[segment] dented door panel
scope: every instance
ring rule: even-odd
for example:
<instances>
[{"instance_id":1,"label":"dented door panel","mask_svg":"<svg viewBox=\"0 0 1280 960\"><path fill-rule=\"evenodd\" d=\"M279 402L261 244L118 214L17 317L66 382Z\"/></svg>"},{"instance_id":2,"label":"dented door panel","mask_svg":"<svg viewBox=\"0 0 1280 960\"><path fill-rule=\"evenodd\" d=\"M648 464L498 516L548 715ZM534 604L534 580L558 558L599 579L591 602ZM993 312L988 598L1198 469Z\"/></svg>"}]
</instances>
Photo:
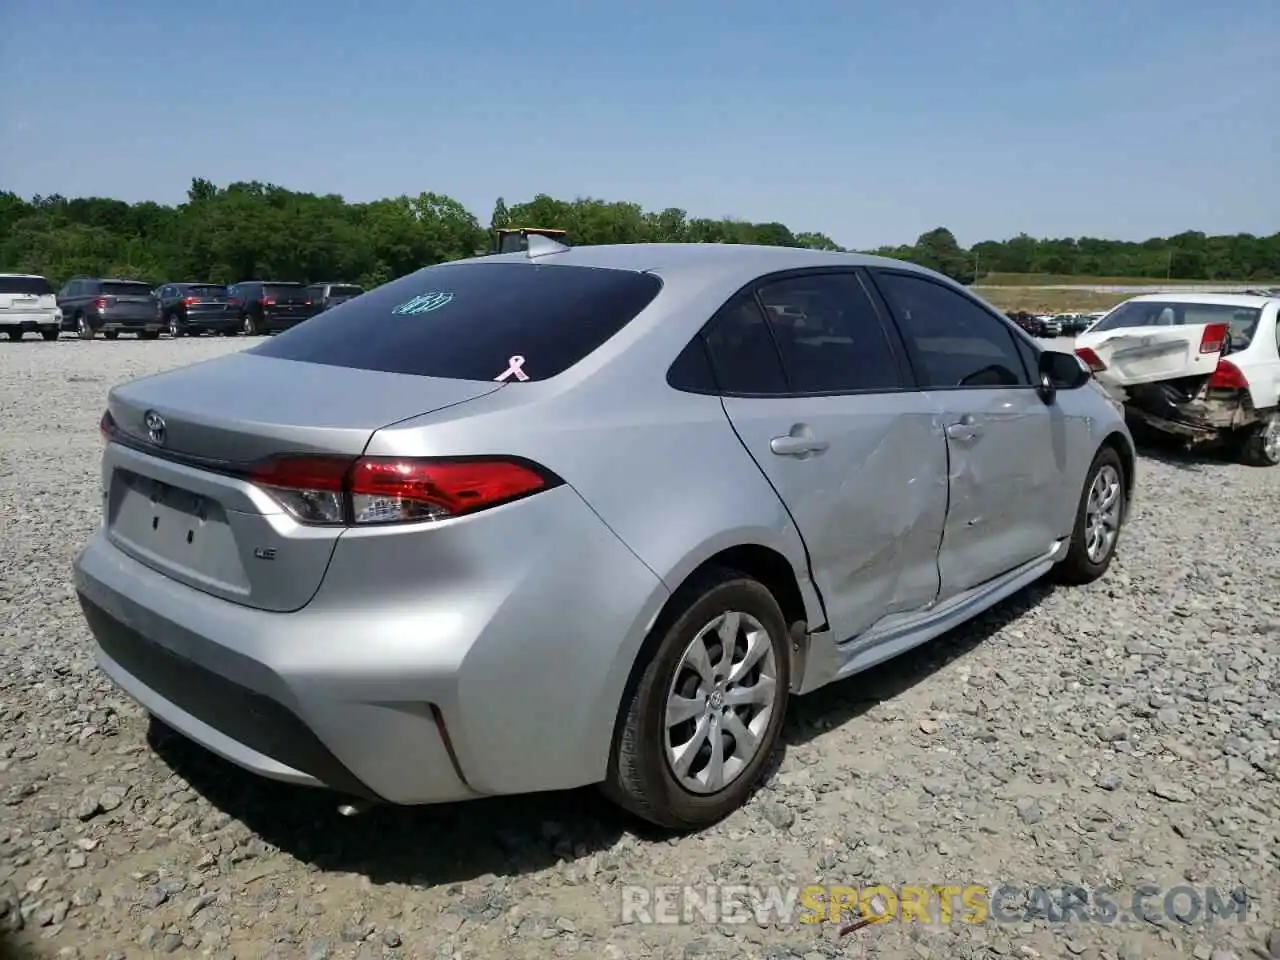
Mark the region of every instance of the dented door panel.
<instances>
[{"instance_id":1,"label":"dented door panel","mask_svg":"<svg viewBox=\"0 0 1280 960\"><path fill-rule=\"evenodd\" d=\"M947 407L950 500L939 557L942 600L987 581L1045 554L1064 533L1064 507L1073 515L1079 492L1072 478L1080 444L1077 433L1088 428L1056 406L1046 405L1034 389L959 390L936 394Z\"/></svg>"},{"instance_id":2,"label":"dented door panel","mask_svg":"<svg viewBox=\"0 0 1280 960\"><path fill-rule=\"evenodd\" d=\"M722 402L737 433L790 512L805 542L813 579L824 601L833 635L842 641L858 634L885 615L919 609L936 600L939 588L938 555L947 502L947 456L937 402L923 391L891 394L756 399L727 397ZM788 444L773 441L790 437L810 437L826 448L810 454L787 453Z\"/></svg>"}]
</instances>

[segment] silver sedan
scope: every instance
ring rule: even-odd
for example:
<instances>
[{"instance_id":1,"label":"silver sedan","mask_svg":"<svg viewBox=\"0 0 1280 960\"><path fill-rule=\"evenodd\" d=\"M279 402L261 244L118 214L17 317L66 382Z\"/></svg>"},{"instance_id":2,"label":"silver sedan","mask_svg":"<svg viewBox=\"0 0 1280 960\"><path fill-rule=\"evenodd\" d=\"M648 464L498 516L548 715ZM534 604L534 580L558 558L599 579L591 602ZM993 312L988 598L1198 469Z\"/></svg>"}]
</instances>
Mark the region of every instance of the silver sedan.
<instances>
[{"instance_id":1,"label":"silver sedan","mask_svg":"<svg viewBox=\"0 0 1280 960\"><path fill-rule=\"evenodd\" d=\"M75 562L75 581L103 671L158 719L232 762L267 777L331 789L366 802L421 804L597 784L626 809L668 828L694 829L722 818L747 799L778 739L788 701L927 642L1047 574L1079 584L1102 576L1111 562L1134 485L1134 449L1121 417L1074 355L1045 350L962 286L908 263L850 254L732 245L565 246L534 237L527 251L432 266L367 292L244 352L114 387L103 417L103 523Z\"/></svg>"}]
</instances>

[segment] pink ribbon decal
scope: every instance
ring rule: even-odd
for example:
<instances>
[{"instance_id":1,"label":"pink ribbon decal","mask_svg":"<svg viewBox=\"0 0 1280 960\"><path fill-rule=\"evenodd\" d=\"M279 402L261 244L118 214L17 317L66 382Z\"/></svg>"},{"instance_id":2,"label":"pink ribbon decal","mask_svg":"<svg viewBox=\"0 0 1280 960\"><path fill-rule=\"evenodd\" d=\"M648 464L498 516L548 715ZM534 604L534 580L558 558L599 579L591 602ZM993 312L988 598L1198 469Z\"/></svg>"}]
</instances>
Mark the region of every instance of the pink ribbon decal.
<instances>
[{"instance_id":1,"label":"pink ribbon decal","mask_svg":"<svg viewBox=\"0 0 1280 960\"><path fill-rule=\"evenodd\" d=\"M520 381L525 381L529 380L529 376L523 372L522 368L525 362L525 358L520 355L514 355L509 358L509 367L501 374L495 378L495 382L502 382L513 376Z\"/></svg>"}]
</instances>

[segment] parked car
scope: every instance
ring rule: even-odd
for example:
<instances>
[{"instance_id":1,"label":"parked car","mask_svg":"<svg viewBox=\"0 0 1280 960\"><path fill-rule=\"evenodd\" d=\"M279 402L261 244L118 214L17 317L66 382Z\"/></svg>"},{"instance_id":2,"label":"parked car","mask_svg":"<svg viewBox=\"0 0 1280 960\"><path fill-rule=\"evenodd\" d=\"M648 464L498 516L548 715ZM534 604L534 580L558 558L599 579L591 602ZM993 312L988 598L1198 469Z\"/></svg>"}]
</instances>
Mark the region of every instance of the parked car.
<instances>
[{"instance_id":1,"label":"parked car","mask_svg":"<svg viewBox=\"0 0 1280 960\"><path fill-rule=\"evenodd\" d=\"M231 336L238 332L241 323L240 310L232 302L226 286L217 284L184 282L166 284L157 289L157 309L170 336L174 338L204 332L216 332Z\"/></svg>"},{"instance_id":2,"label":"parked car","mask_svg":"<svg viewBox=\"0 0 1280 960\"><path fill-rule=\"evenodd\" d=\"M1243 462L1261 467L1280 464L1280 331L1277 324L1280 298L1227 294L1167 294L1136 296L1117 307L1075 341L1076 352L1117 400L1124 402L1131 417L1150 428L1193 444L1226 442Z\"/></svg>"},{"instance_id":3,"label":"parked car","mask_svg":"<svg viewBox=\"0 0 1280 960\"><path fill-rule=\"evenodd\" d=\"M248 336L285 330L315 315L317 310L302 284L291 282L272 282L251 280L238 283L228 288L228 292L239 319L241 332Z\"/></svg>"},{"instance_id":4,"label":"parked car","mask_svg":"<svg viewBox=\"0 0 1280 960\"><path fill-rule=\"evenodd\" d=\"M1062 334L1061 324L1057 317L1046 315L1041 315L1036 318L1040 322L1041 328L1041 332L1039 336L1045 338L1055 338Z\"/></svg>"},{"instance_id":5,"label":"parked car","mask_svg":"<svg viewBox=\"0 0 1280 960\"><path fill-rule=\"evenodd\" d=\"M307 288L307 295L319 313L324 311L354 298L365 292L361 286L353 284L327 283L313 284Z\"/></svg>"},{"instance_id":6,"label":"parked car","mask_svg":"<svg viewBox=\"0 0 1280 960\"><path fill-rule=\"evenodd\" d=\"M57 303L61 311L63 329L73 329L82 340L91 340L99 331L108 339L116 339L121 332L134 333L141 339L158 339L162 326L152 289L145 282L123 279L77 277L67 283L57 295Z\"/></svg>"},{"instance_id":7,"label":"parked car","mask_svg":"<svg viewBox=\"0 0 1280 960\"><path fill-rule=\"evenodd\" d=\"M361 803L419 804L599 784L621 806L666 827L692 829L722 818L747 799L778 739L788 701L920 645L1048 574L1079 584L1105 575L1133 492L1135 450L1121 416L1073 354L1043 350L994 309L948 278L907 263L849 254L744 245L648 244L545 249L438 264L393 281L248 350L111 388L102 420L107 516L75 561L75 584L106 675L167 725L253 772L298 784L326 785Z\"/></svg>"},{"instance_id":8,"label":"parked car","mask_svg":"<svg viewBox=\"0 0 1280 960\"><path fill-rule=\"evenodd\" d=\"M1044 333L1044 327L1041 319L1025 311L1015 311L1007 315L1011 320L1024 331L1034 337L1041 337Z\"/></svg>"},{"instance_id":9,"label":"parked car","mask_svg":"<svg viewBox=\"0 0 1280 960\"><path fill-rule=\"evenodd\" d=\"M56 294L45 277L37 275L19 274L0 274L0 329L13 341L21 340L25 332L38 333L46 340L57 340L61 327L61 315L57 305Z\"/></svg>"}]
</instances>

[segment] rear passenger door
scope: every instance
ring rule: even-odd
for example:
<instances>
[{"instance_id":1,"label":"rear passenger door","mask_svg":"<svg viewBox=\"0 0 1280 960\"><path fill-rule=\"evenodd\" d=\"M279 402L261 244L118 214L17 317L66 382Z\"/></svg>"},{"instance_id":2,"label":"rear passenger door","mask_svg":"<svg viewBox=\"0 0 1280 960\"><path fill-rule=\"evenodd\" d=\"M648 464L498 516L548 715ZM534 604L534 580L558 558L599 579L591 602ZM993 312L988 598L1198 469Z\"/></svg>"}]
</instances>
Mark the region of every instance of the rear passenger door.
<instances>
[{"instance_id":1,"label":"rear passenger door","mask_svg":"<svg viewBox=\"0 0 1280 960\"><path fill-rule=\"evenodd\" d=\"M876 269L872 277L889 304L924 384L943 409L950 464L950 504L939 559L943 600L1046 555L1065 530L1059 529L1067 502L1073 515L1078 490L1068 489L1071 476L1067 451L1079 447L1068 431L1082 428L1055 405L1046 404L1038 393L1030 348L1020 349L1013 328L968 296L920 273Z\"/></svg>"},{"instance_id":2,"label":"rear passenger door","mask_svg":"<svg viewBox=\"0 0 1280 960\"><path fill-rule=\"evenodd\" d=\"M857 271L774 275L729 303L706 329L708 351L727 415L746 448L786 505L807 547L811 577L821 593L836 642L852 638L887 614L919 609L936 599L939 587L937 553L947 510L946 449L929 396L915 389L900 342L875 307Z\"/></svg>"}]
</instances>

